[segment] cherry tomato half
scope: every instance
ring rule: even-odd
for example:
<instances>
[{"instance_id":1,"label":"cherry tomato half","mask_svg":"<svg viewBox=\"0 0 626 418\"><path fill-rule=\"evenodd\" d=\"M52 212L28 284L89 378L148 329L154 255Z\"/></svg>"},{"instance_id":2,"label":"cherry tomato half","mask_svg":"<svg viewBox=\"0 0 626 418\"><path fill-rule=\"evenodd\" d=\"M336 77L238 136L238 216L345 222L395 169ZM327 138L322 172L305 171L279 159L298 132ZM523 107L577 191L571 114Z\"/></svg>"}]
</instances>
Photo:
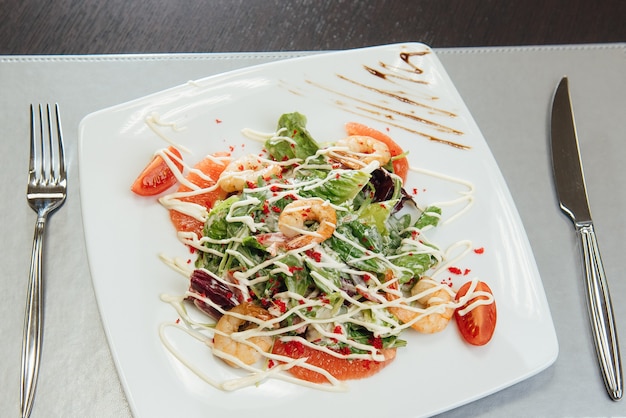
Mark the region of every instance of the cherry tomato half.
<instances>
[{"instance_id":1,"label":"cherry tomato half","mask_svg":"<svg viewBox=\"0 0 626 418\"><path fill-rule=\"evenodd\" d=\"M160 155L156 155L141 173L131 186L131 190L135 193L141 196L153 196L162 193L176 183L176 177L165 161ZM180 153L175 147L171 146L167 150L179 159L182 158ZM171 160L180 172L182 169L182 164L173 158Z\"/></svg>"},{"instance_id":2,"label":"cherry tomato half","mask_svg":"<svg viewBox=\"0 0 626 418\"><path fill-rule=\"evenodd\" d=\"M484 299L488 299L488 296L478 294L469 300L461 307L456 309L454 314L457 325L464 339L469 343L473 345L480 346L487 344L491 339L495 331L497 316L495 299L489 304L478 305L464 315L461 315L460 312L478 300ZM473 293L484 292L494 295L486 283L479 281ZM467 281L458 291L456 297L457 301L466 295L472 283Z\"/></svg>"}]
</instances>

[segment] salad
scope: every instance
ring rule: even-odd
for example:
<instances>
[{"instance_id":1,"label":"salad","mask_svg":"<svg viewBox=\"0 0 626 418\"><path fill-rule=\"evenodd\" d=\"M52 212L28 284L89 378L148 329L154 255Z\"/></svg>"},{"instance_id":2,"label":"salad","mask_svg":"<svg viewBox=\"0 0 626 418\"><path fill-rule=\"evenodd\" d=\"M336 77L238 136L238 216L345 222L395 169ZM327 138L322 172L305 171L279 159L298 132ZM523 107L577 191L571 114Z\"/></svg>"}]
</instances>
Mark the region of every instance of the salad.
<instances>
[{"instance_id":1,"label":"salad","mask_svg":"<svg viewBox=\"0 0 626 418\"><path fill-rule=\"evenodd\" d=\"M322 145L306 129L306 117L296 112L280 116L276 132L267 134L244 129L245 136L264 142L263 152L235 158L232 150L209 155L192 167L186 164L177 145L159 151L130 188L141 196L160 196L159 201L169 212L179 238L197 256L191 265L162 255L163 260L188 278L188 286L178 295L161 296L176 309L180 320L162 327L160 336L173 354L178 355L165 336L164 327L177 326L205 344L217 358L248 373L240 378L223 382L201 375L204 380L220 389L231 390L276 378L327 390L343 390L345 380L369 377L389 365L406 342L402 337L405 332L441 333L453 321L469 344L484 345L492 338L496 323L496 306L488 284L473 278L458 289L432 279L432 272L445 263L446 253L428 238L428 231L438 226L443 211L437 206L421 207L404 186L410 167L403 149L384 133L357 123L347 123L345 138ZM177 185L176 192L164 194Z\"/></svg>"}]
</instances>

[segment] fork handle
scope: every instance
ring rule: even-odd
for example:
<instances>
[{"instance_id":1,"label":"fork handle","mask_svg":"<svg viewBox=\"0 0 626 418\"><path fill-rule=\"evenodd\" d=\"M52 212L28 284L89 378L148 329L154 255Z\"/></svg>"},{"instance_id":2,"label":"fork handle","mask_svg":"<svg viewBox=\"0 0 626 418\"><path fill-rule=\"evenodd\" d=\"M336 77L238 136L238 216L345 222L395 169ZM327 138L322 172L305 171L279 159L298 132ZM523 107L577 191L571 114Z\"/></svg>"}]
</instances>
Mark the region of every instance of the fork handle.
<instances>
[{"instance_id":1,"label":"fork handle","mask_svg":"<svg viewBox=\"0 0 626 418\"><path fill-rule=\"evenodd\" d=\"M43 297L42 266L43 240L46 222L46 215L39 215L36 222L33 243L29 277L24 325L24 330L22 346L21 372L21 388L20 395L22 418L28 417L32 408L36 388L39 368L43 331Z\"/></svg>"}]
</instances>

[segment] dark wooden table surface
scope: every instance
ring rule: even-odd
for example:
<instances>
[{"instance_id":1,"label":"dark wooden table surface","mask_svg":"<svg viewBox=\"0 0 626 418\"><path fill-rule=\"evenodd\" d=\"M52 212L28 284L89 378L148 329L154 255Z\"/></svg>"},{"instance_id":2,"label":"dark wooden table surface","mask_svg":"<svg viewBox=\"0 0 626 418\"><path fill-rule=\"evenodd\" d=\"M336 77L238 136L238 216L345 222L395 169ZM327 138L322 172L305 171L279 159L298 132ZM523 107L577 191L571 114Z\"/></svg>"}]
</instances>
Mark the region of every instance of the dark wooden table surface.
<instances>
[{"instance_id":1,"label":"dark wooden table surface","mask_svg":"<svg viewBox=\"0 0 626 418\"><path fill-rule=\"evenodd\" d=\"M0 0L0 54L89 54L199 52L236 52L343 49L406 41L420 41L435 47L495 46L621 42L626 41L626 0L461 0L457 1L435 0L358 1L354 0L125 0Z\"/></svg>"}]
</instances>

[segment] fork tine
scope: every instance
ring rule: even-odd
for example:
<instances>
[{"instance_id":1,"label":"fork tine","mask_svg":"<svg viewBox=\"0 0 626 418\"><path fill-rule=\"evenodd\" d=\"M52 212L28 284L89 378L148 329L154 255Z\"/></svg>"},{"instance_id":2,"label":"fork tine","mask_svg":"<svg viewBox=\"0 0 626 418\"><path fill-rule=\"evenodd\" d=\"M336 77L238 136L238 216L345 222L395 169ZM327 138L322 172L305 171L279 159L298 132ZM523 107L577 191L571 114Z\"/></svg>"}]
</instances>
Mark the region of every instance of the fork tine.
<instances>
[{"instance_id":1,"label":"fork tine","mask_svg":"<svg viewBox=\"0 0 626 418\"><path fill-rule=\"evenodd\" d=\"M46 185L50 182L48 180L51 176L51 154L52 150L51 143L49 115L45 119L43 106L40 103L36 108L31 104L31 176L30 181L34 184Z\"/></svg>"},{"instance_id":2,"label":"fork tine","mask_svg":"<svg viewBox=\"0 0 626 418\"><path fill-rule=\"evenodd\" d=\"M55 103L55 112L56 131L58 143L57 145L58 149L58 171L55 171L55 177L59 182L63 182L66 178L65 157L63 139L61 121L59 107L58 103Z\"/></svg>"},{"instance_id":3,"label":"fork tine","mask_svg":"<svg viewBox=\"0 0 626 418\"><path fill-rule=\"evenodd\" d=\"M39 105L40 109L40 115L41 119L40 121L42 128L42 143L43 173L43 179L46 184L50 184L53 177L53 165L54 158L53 138L51 122L51 117L50 106L48 103L45 107L46 118L44 124L43 114L41 105ZM43 131L47 134L43 137Z\"/></svg>"},{"instance_id":4,"label":"fork tine","mask_svg":"<svg viewBox=\"0 0 626 418\"><path fill-rule=\"evenodd\" d=\"M46 172L46 178L49 184L59 184L66 178L65 169L65 161L61 122L59 108L58 104L54 104L54 115L50 104L46 104L46 117L47 139L46 144L48 152L47 157L49 158L44 158L44 162L47 162ZM41 123L43 124L43 119Z\"/></svg>"},{"instance_id":5,"label":"fork tine","mask_svg":"<svg viewBox=\"0 0 626 418\"><path fill-rule=\"evenodd\" d=\"M37 156L38 152L37 141L37 127L35 115L35 107L31 104L30 108L31 112L30 117L31 126L30 133L30 148L29 171L29 183L34 183L37 177L36 170L38 166L38 161Z\"/></svg>"},{"instance_id":6,"label":"fork tine","mask_svg":"<svg viewBox=\"0 0 626 418\"><path fill-rule=\"evenodd\" d=\"M29 171L29 182L35 184L60 184L66 180L66 173L65 156L60 113L58 102L52 106L49 104L46 105L30 106L31 114L30 150Z\"/></svg>"}]
</instances>

